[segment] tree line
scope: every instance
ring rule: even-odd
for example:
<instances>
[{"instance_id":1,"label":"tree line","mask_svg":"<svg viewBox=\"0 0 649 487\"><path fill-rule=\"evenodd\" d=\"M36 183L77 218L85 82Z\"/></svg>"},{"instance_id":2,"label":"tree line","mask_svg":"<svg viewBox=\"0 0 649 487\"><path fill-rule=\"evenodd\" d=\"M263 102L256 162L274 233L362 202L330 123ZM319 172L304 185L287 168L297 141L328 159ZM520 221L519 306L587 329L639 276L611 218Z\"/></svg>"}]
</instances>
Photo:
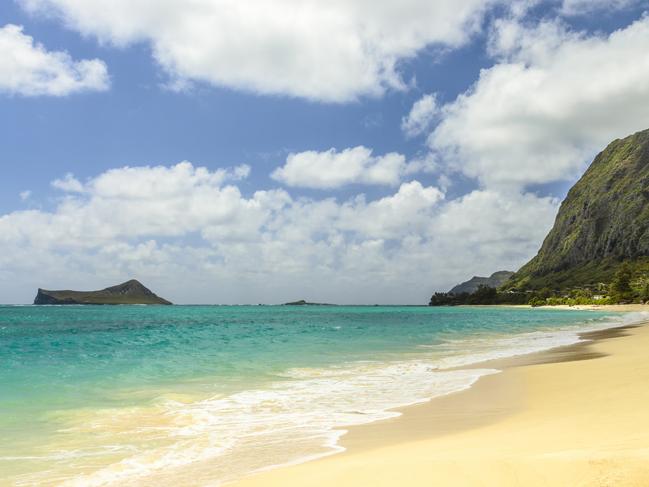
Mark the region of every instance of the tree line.
<instances>
[{"instance_id":1,"label":"tree line","mask_svg":"<svg viewBox=\"0 0 649 487\"><path fill-rule=\"evenodd\" d=\"M626 262L619 266L610 284L606 285L601 285L596 288L584 287L570 289L556 290L545 288L538 290L517 290L497 289L481 284L474 293L450 293L438 292L434 293L429 302L429 306L486 305L496 305L500 304L541 306L548 305L575 305L645 303L649 302L649 278L645 275L637 276L632 267Z\"/></svg>"}]
</instances>

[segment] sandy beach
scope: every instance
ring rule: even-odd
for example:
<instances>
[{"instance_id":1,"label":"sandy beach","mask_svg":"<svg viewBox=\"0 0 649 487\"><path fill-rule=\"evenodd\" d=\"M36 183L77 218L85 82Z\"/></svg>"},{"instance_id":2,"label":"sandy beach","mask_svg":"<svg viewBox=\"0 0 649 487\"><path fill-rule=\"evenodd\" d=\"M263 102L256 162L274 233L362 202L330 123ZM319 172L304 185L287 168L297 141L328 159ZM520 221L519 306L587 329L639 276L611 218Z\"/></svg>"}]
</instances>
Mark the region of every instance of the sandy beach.
<instances>
[{"instance_id":1,"label":"sandy beach","mask_svg":"<svg viewBox=\"0 0 649 487\"><path fill-rule=\"evenodd\" d=\"M627 312L643 312L649 311L649 304L616 304L612 305L565 305L545 306L541 308L565 309L604 311Z\"/></svg>"},{"instance_id":2,"label":"sandy beach","mask_svg":"<svg viewBox=\"0 0 649 487\"><path fill-rule=\"evenodd\" d=\"M483 378L471 389L404 409L402 417L351 429L340 442L347 450L343 453L307 463L277 469L251 476L236 484L240 486L420 486L649 486L649 353L649 325L591 333L586 343L489 365L503 371ZM647 308L633 305L619 311L639 311Z\"/></svg>"}]
</instances>

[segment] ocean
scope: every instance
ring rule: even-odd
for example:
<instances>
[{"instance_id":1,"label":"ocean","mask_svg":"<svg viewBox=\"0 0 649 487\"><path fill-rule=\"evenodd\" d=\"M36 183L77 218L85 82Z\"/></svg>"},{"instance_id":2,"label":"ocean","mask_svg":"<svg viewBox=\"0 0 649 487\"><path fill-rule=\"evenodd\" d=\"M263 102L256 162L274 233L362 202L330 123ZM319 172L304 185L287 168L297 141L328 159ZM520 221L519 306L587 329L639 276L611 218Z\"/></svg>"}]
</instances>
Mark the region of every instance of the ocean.
<instances>
[{"instance_id":1,"label":"ocean","mask_svg":"<svg viewBox=\"0 0 649 487\"><path fill-rule=\"evenodd\" d=\"M485 360L524 354L578 342L578 332L617 326L640 319L639 315L604 312L516 308L458 308L331 306L0 306L0 484L20 486L190 486L219 485L253 472L336 453L345 428L399 415L393 409L471 387L481 376L498 373L495 369L471 366Z\"/></svg>"}]
</instances>

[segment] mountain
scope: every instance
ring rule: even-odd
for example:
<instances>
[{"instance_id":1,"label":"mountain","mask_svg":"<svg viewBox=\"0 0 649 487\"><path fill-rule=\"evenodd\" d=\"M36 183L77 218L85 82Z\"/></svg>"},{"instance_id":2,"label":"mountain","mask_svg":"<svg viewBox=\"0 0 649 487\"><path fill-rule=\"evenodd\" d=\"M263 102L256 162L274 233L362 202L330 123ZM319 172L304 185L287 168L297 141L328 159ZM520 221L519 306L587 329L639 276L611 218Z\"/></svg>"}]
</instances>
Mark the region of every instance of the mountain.
<instances>
[{"instance_id":1,"label":"mountain","mask_svg":"<svg viewBox=\"0 0 649 487\"><path fill-rule=\"evenodd\" d=\"M46 305L77 304L111 305L124 304L154 304L171 305L172 303L164 299L159 297L143 285L138 280L129 280L127 282L98 291L74 291L68 290L52 291L39 288L33 304Z\"/></svg>"},{"instance_id":2,"label":"mountain","mask_svg":"<svg viewBox=\"0 0 649 487\"><path fill-rule=\"evenodd\" d=\"M570 190L559 211L553 227L545 239L537 255L514 275L506 285L507 289L532 290L546 288L557 290L579 287L596 288L611 282L613 276L622 263L626 262L635 273L649 270L649 129L614 141L594 159L591 165L581 178Z\"/></svg>"},{"instance_id":3,"label":"mountain","mask_svg":"<svg viewBox=\"0 0 649 487\"><path fill-rule=\"evenodd\" d=\"M515 273L510 271L499 271L494 273L489 277L485 277L475 276L469 280L457 285L450 290L449 294L473 293L482 285L492 288L499 288Z\"/></svg>"}]
</instances>

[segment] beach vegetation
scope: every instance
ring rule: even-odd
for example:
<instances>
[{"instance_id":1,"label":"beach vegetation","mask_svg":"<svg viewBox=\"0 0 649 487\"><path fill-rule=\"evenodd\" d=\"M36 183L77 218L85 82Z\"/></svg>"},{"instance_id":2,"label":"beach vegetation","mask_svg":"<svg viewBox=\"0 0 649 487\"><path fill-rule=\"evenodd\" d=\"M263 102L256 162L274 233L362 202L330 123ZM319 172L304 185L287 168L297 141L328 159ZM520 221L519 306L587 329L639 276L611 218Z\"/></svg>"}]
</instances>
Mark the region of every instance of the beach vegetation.
<instances>
[{"instance_id":1,"label":"beach vegetation","mask_svg":"<svg viewBox=\"0 0 649 487\"><path fill-rule=\"evenodd\" d=\"M634 298L634 291L631 286L631 280L633 276L633 272L630 265L625 262L618 269L611 283L610 295L616 302L623 303L633 302Z\"/></svg>"},{"instance_id":2,"label":"beach vegetation","mask_svg":"<svg viewBox=\"0 0 649 487\"><path fill-rule=\"evenodd\" d=\"M641 303L645 303L649 302L649 280L644 283L640 296Z\"/></svg>"}]
</instances>

